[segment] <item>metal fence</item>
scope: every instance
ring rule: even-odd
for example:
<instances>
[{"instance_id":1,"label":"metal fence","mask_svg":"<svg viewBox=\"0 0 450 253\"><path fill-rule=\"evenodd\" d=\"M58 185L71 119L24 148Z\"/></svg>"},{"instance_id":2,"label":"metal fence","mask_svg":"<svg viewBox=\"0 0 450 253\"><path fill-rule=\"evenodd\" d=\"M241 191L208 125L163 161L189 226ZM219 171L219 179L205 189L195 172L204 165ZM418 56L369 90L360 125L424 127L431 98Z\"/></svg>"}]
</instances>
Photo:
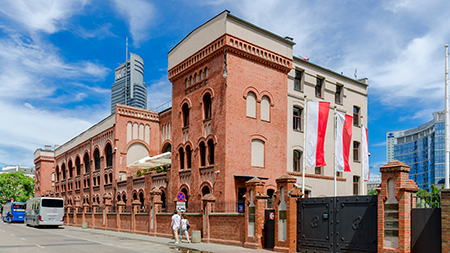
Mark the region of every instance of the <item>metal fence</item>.
<instances>
[{"instance_id":1,"label":"metal fence","mask_svg":"<svg viewBox=\"0 0 450 253\"><path fill-rule=\"evenodd\" d=\"M441 198L440 193L432 193L424 192L422 193L416 194L412 194L412 200L411 202L412 208L440 208L441 206Z\"/></svg>"}]
</instances>

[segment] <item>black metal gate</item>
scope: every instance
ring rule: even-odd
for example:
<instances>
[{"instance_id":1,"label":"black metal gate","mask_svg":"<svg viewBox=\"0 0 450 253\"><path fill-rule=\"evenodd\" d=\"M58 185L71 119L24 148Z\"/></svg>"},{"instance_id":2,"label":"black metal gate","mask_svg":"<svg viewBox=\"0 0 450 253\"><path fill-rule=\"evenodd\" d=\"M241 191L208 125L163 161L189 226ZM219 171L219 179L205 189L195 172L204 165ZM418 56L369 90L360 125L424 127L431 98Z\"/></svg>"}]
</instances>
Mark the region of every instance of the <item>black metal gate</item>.
<instances>
[{"instance_id":1,"label":"black metal gate","mask_svg":"<svg viewBox=\"0 0 450 253\"><path fill-rule=\"evenodd\" d=\"M298 219L297 250L300 252L377 252L377 195L363 195L361 196L327 197L321 198L303 198L298 200Z\"/></svg>"},{"instance_id":2,"label":"black metal gate","mask_svg":"<svg viewBox=\"0 0 450 253\"><path fill-rule=\"evenodd\" d=\"M442 243L441 236L442 230L441 221L440 194L419 194L415 196L412 196L412 203L415 203L417 208L411 208L411 253L422 252L433 253L442 251Z\"/></svg>"},{"instance_id":3,"label":"black metal gate","mask_svg":"<svg viewBox=\"0 0 450 253\"><path fill-rule=\"evenodd\" d=\"M269 249L273 249L275 244L275 219L274 221L275 214L273 209L266 209L265 212L264 232L264 248Z\"/></svg>"}]
</instances>

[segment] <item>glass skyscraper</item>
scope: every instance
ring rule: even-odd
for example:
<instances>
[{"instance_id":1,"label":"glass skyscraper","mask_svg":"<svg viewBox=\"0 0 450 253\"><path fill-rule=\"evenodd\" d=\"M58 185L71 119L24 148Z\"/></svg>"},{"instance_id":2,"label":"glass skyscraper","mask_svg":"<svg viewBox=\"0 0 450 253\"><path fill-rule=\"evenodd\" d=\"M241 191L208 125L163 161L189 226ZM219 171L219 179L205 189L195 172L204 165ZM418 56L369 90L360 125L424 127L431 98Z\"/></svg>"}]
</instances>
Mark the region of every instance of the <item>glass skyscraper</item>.
<instances>
[{"instance_id":1,"label":"glass skyscraper","mask_svg":"<svg viewBox=\"0 0 450 253\"><path fill-rule=\"evenodd\" d=\"M397 160L411 166L409 178L414 180L420 188L427 190L431 190L431 184L440 185L444 185L445 169L445 111L433 112L433 120L416 128L407 130L387 132L387 151L388 163L391 160Z\"/></svg>"},{"instance_id":2,"label":"glass skyscraper","mask_svg":"<svg viewBox=\"0 0 450 253\"><path fill-rule=\"evenodd\" d=\"M115 69L115 83L112 84L111 89L111 114L115 113L115 105L118 104L126 105L143 109L147 109L147 85L143 82L144 70L144 63L141 57L135 54L130 53L130 58L124 63Z\"/></svg>"}]
</instances>

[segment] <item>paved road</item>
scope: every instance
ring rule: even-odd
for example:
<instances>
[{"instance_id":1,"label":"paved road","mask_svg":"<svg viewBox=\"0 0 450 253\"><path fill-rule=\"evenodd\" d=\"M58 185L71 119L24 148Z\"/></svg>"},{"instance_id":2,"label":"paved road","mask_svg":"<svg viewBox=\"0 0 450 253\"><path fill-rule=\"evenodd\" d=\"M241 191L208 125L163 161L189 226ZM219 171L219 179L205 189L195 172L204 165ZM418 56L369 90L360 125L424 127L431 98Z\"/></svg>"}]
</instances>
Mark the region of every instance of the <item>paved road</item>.
<instances>
[{"instance_id":1,"label":"paved road","mask_svg":"<svg viewBox=\"0 0 450 253\"><path fill-rule=\"evenodd\" d=\"M35 228L26 226L22 223L15 223L11 224L0 222L0 252L18 252L22 253L26 252L41 253L39 252L52 253L69 253L74 252L78 253L85 252L119 252L123 253L132 252L163 252L167 253L174 252L189 252L179 250L170 245L168 245L146 241L123 238L95 233L88 233L62 227L58 228ZM192 253L197 251L189 251Z\"/></svg>"}]
</instances>

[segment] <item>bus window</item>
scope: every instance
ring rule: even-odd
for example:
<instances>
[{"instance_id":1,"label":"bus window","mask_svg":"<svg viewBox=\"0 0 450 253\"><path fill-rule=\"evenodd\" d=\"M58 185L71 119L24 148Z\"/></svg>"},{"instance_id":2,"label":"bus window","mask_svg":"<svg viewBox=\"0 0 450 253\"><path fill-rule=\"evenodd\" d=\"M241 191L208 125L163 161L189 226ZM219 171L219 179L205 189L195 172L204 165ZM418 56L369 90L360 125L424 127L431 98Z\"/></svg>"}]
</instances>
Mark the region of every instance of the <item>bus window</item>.
<instances>
[{"instance_id":1,"label":"bus window","mask_svg":"<svg viewBox=\"0 0 450 253\"><path fill-rule=\"evenodd\" d=\"M13 207L14 210L17 211L24 211L26 209L26 205L24 204L14 204Z\"/></svg>"},{"instance_id":2,"label":"bus window","mask_svg":"<svg viewBox=\"0 0 450 253\"><path fill-rule=\"evenodd\" d=\"M63 200L57 199L42 199L42 207L64 207Z\"/></svg>"}]
</instances>

